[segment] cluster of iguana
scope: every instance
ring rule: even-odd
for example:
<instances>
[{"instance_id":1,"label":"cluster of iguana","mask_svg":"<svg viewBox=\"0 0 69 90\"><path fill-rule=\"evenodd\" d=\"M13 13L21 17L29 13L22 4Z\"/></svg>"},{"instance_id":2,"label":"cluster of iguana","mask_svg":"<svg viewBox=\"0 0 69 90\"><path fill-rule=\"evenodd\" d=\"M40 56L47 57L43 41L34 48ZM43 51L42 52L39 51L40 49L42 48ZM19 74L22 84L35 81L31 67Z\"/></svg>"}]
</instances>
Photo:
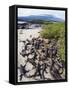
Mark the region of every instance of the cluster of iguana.
<instances>
[{"instance_id":1,"label":"cluster of iguana","mask_svg":"<svg viewBox=\"0 0 69 90\"><path fill-rule=\"evenodd\" d=\"M48 41L48 45L51 45L51 46L50 47L46 47L45 45L45 41L41 38L40 37L36 38L32 38L32 40L28 40L28 39L25 41L19 41L22 42L24 44L24 48L23 46L21 53L20 51L20 55L23 57L27 57L26 64L23 66L21 63L19 68L20 72L20 77L19 75L21 81L23 76L27 78L34 78L35 81L36 79L37 75L38 76L41 78L38 80L50 80L53 78L47 78L46 75L48 73L52 74L51 75L54 79L55 80L63 79L62 75L64 71L65 66L65 62L59 58L58 54L57 53L57 47L55 47L55 43L54 43L50 40ZM33 75L28 75L26 74L30 72L30 70L27 70L26 71L26 66L28 62L32 64L33 66L33 68L31 70L34 69L35 69L35 71ZM49 73L47 70L49 67ZM53 43L52 46L51 44L52 43Z\"/></svg>"}]
</instances>

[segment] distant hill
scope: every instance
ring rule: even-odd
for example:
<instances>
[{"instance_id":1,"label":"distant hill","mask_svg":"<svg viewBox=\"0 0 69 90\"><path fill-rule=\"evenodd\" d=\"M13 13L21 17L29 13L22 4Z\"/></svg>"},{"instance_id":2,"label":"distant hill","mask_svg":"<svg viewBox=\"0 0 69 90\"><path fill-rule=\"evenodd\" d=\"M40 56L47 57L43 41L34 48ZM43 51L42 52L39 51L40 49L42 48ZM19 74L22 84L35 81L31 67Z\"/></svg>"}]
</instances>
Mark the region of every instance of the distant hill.
<instances>
[{"instance_id":1,"label":"distant hill","mask_svg":"<svg viewBox=\"0 0 69 90\"><path fill-rule=\"evenodd\" d=\"M42 20L51 21L61 22L64 22L64 20L55 16L51 15L46 14L48 15L45 14L43 15L32 15L28 16L18 17L18 20L23 21L38 20Z\"/></svg>"}]
</instances>

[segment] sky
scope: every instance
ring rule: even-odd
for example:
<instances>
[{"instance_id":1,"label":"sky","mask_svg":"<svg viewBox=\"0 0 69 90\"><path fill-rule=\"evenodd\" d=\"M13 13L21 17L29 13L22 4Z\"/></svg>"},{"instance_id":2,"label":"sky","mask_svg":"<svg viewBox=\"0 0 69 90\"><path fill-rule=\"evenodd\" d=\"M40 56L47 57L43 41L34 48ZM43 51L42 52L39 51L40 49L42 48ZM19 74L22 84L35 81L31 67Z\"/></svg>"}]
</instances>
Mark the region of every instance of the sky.
<instances>
[{"instance_id":1,"label":"sky","mask_svg":"<svg viewBox=\"0 0 69 90\"><path fill-rule=\"evenodd\" d=\"M34 9L22 8L18 8L18 17L23 16L38 15L42 15L46 14L53 15L64 20L65 20L65 11L55 10L48 10L44 9L46 10L41 9L43 10L39 9Z\"/></svg>"}]
</instances>

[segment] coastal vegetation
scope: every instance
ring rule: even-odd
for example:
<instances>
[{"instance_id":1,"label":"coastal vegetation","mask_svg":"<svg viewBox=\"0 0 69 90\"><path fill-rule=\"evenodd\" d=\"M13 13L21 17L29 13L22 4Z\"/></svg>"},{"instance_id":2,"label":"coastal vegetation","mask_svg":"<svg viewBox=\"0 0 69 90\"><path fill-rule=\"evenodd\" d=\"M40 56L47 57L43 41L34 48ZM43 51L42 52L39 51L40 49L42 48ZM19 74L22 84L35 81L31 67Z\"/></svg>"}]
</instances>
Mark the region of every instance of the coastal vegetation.
<instances>
[{"instance_id":1,"label":"coastal vegetation","mask_svg":"<svg viewBox=\"0 0 69 90\"><path fill-rule=\"evenodd\" d=\"M61 60L64 60L65 58L65 26L64 22L44 22L43 26L42 27L42 31L40 33L41 37L47 39L51 39L49 40L55 39L57 42L56 43L58 50L58 55L60 56Z\"/></svg>"}]
</instances>

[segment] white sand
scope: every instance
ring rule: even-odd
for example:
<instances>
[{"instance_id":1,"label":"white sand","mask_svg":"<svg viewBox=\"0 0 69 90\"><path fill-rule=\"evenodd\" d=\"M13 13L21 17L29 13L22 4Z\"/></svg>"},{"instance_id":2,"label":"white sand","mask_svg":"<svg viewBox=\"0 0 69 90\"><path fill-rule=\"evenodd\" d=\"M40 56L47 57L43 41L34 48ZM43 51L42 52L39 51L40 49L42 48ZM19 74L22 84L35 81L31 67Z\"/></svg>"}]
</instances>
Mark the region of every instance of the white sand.
<instances>
[{"instance_id":1,"label":"white sand","mask_svg":"<svg viewBox=\"0 0 69 90\"><path fill-rule=\"evenodd\" d=\"M34 37L38 37L39 35L39 31L40 33L41 28L37 28L33 29L18 29L18 40L24 40L28 39L26 38L31 39L30 36L31 34L33 38Z\"/></svg>"}]
</instances>

